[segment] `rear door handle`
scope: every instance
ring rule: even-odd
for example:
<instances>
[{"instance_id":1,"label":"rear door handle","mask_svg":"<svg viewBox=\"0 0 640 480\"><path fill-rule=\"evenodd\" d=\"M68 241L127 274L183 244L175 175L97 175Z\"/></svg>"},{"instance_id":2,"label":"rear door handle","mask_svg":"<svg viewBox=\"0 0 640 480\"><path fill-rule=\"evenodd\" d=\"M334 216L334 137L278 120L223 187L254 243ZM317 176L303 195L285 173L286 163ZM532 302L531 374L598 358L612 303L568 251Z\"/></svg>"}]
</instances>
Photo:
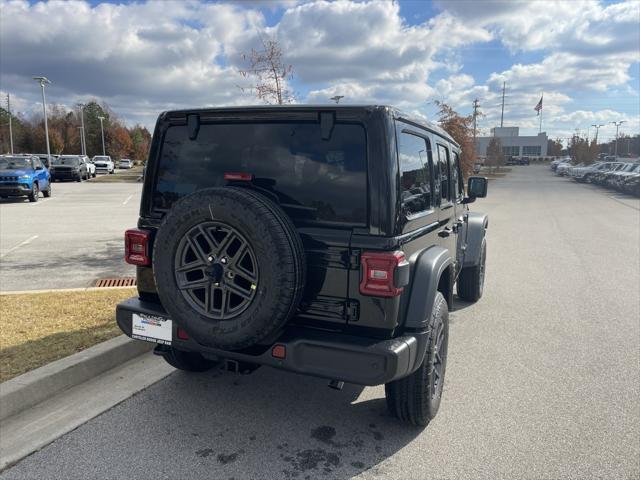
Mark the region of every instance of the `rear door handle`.
<instances>
[{"instance_id":1,"label":"rear door handle","mask_svg":"<svg viewBox=\"0 0 640 480\"><path fill-rule=\"evenodd\" d=\"M438 232L438 236L442 238L446 238L449 237L452 231L450 228L446 227L446 228Z\"/></svg>"}]
</instances>

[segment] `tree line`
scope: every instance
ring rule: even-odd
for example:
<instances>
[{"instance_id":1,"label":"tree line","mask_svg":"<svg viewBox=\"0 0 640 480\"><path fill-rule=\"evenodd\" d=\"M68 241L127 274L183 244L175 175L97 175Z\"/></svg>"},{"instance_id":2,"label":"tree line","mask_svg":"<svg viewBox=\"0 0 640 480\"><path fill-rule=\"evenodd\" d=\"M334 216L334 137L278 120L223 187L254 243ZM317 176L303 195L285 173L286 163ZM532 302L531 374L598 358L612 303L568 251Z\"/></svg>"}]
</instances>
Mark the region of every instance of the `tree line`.
<instances>
[{"instance_id":1,"label":"tree line","mask_svg":"<svg viewBox=\"0 0 640 480\"><path fill-rule=\"evenodd\" d=\"M137 125L130 128L124 125L107 105L92 101L83 108L87 156L91 157L103 154L101 127L99 117L104 117L104 132L105 152L115 160L127 158L137 161L144 161L147 157L151 139L151 135L145 126ZM81 154L81 125L80 110L69 110L59 105L54 105L48 108L47 116L50 150L51 154ZM42 114L28 117L11 114L11 123L13 135L13 153L47 153L44 121ZM10 153L9 120L9 111L0 107L0 153Z\"/></svg>"},{"instance_id":2,"label":"tree line","mask_svg":"<svg viewBox=\"0 0 640 480\"><path fill-rule=\"evenodd\" d=\"M591 164L597 160L599 154L614 155L616 151L616 140L614 139L604 143L596 143L595 139L588 139L576 134L569 138L566 148L560 139L552 140L548 140L548 155L553 156L568 155L573 157L580 163ZM640 135L633 136L621 134L617 141L617 153L619 157L638 157L640 153Z\"/></svg>"}]
</instances>

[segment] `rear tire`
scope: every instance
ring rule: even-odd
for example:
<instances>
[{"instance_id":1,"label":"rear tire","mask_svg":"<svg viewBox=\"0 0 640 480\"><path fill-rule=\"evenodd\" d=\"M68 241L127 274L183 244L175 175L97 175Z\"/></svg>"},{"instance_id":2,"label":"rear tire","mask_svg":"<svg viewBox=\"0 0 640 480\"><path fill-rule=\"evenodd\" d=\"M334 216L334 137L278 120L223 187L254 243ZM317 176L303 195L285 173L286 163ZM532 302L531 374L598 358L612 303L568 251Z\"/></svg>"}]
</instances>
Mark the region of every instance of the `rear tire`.
<instances>
[{"instance_id":1,"label":"rear tire","mask_svg":"<svg viewBox=\"0 0 640 480\"><path fill-rule=\"evenodd\" d=\"M37 183L33 183L31 192L28 196L29 201L32 202L37 202L39 198L39 187Z\"/></svg>"},{"instance_id":2,"label":"rear tire","mask_svg":"<svg viewBox=\"0 0 640 480\"><path fill-rule=\"evenodd\" d=\"M200 353L194 352L189 352L178 350L172 347L168 347L168 350L164 353L163 357L167 363L177 369L190 372L205 372L218 365L218 362L203 357Z\"/></svg>"},{"instance_id":3,"label":"rear tire","mask_svg":"<svg viewBox=\"0 0 640 480\"><path fill-rule=\"evenodd\" d=\"M427 347L424 358L419 368L410 375L385 385L385 393L388 411L403 422L418 426L426 426L437 414L442 397L447 358L448 342L448 310L447 303L441 292L437 292L429 324L429 336L427 340Z\"/></svg>"},{"instance_id":4,"label":"rear tire","mask_svg":"<svg viewBox=\"0 0 640 480\"><path fill-rule=\"evenodd\" d=\"M475 302L481 298L483 293L486 259L486 240L483 238L481 249L481 254L478 265L463 268L460 274L457 284L457 292L459 297L466 301Z\"/></svg>"},{"instance_id":5,"label":"rear tire","mask_svg":"<svg viewBox=\"0 0 640 480\"><path fill-rule=\"evenodd\" d=\"M43 195L46 199L47 198L51 197L52 192L51 188L51 184L49 182L49 184L45 190L43 190Z\"/></svg>"}]
</instances>

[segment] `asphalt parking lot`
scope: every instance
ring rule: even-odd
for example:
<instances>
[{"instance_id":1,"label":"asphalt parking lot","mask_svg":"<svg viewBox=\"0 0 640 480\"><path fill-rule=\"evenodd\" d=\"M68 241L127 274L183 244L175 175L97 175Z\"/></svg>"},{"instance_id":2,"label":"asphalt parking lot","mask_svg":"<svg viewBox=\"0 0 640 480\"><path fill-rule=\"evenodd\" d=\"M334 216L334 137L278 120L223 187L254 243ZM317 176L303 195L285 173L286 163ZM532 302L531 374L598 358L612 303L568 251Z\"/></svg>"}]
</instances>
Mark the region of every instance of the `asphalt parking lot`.
<instances>
[{"instance_id":1,"label":"asphalt parking lot","mask_svg":"<svg viewBox=\"0 0 640 480\"><path fill-rule=\"evenodd\" d=\"M524 478L528 479L587 478L627 479L640 477L640 298L640 201L555 177L546 166L516 167L506 178L490 182L488 198L471 205L490 214L488 262L484 297L475 305L456 303L452 319L444 400L437 418L425 429L402 426L386 414L383 387L365 388L347 385L341 393L327 388L325 381L262 368L247 377L220 372L200 374L175 373L34 454L1 475L1 479L99 478L120 479L210 478L219 479L428 479Z\"/></svg>"},{"instance_id":2,"label":"asphalt parking lot","mask_svg":"<svg viewBox=\"0 0 640 480\"><path fill-rule=\"evenodd\" d=\"M41 196L36 204L22 198L0 199L0 291L34 290L39 289L87 287L92 285L96 279L136 275L134 267L124 263L123 230L136 226L139 207L141 183L129 183L57 182L52 185L54 195L46 199Z\"/></svg>"}]
</instances>

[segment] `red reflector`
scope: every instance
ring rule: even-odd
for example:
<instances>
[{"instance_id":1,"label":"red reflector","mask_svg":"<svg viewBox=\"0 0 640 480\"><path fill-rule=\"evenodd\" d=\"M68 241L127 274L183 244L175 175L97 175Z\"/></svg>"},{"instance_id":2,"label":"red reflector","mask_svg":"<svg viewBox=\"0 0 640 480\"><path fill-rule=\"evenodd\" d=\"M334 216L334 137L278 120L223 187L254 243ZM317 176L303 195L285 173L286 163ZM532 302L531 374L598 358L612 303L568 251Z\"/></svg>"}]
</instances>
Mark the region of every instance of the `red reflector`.
<instances>
[{"instance_id":1,"label":"red reflector","mask_svg":"<svg viewBox=\"0 0 640 480\"><path fill-rule=\"evenodd\" d=\"M184 340L188 340L189 338L188 334L180 327L178 327L177 330L177 337L180 339Z\"/></svg>"},{"instance_id":2,"label":"red reflector","mask_svg":"<svg viewBox=\"0 0 640 480\"><path fill-rule=\"evenodd\" d=\"M254 175L250 173L240 172L226 172L224 175L224 179L228 181L252 181L254 177Z\"/></svg>"},{"instance_id":3,"label":"red reflector","mask_svg":"<svg viewBox=\"0 0 640 480\"><path fill-rule=\"evenodd\" d=\"M273 346L272 351L272 357L282 359L286 358L286 347L287 346L278 344Z\"/></svg>"},{"instance_id":4,"label":"red reflector","mask_svg":"<svg viewBox=\"0 0 640 480\"><path fill-rule=\"evenodd\" d=\"M394 252L364 252L361 256L361 261L363 270L360 285L360 293L366 295L384 297L391 297L399 295L403 291L403 287L397 287L394 282L394 272L398 266L403 266L407 264L404 253L399 250Z\"/></svg>"},{"instance_id":5,"label":"red reflector","mask_svg":"<svg viewBox=\"0 0 640 480\"><path fill-rule=\"evenodd\" d=\"M125 232L125 261L130 264L137 265L150 265L149 248L150 232L144 230L134 229L130 229Z\"/></svg>"}]
</instances>

